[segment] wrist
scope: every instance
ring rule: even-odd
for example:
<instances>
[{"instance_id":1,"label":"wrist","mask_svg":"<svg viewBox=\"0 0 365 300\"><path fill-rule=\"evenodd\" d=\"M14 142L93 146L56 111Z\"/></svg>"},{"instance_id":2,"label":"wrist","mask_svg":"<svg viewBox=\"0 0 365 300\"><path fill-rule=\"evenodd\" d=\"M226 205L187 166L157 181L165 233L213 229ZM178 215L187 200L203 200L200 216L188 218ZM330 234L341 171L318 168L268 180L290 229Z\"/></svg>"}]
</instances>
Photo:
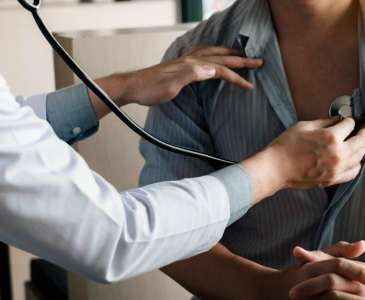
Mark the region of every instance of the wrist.
<instances>
[{"instance_id":1,"label":"wrist","mask_svg":"<svg viewBox=\"0 0 365 300\"><path fill-rule=\"evenodd\" d=\"M115 76L115 82L114 97L113 99L119 107L133 103L138 103L138 97L137 92L139 89L139 83L136 79L135 72L130 72L132 73L127 73L112 75Z\"/></svg>"},{"instance_id":2,"label":"wrist","mask_svg":"<svg viewBox=\"0 0 365 300\"><path fill-rule=\"evenodd\" d=\"M245 295L245 299L252 300L272 299L273 291L273 279L277 283L278 275L280 271L263 266L254 262L248 260L241 257L236 257L235 262L237 271L238 269L237 275L238 289L234 295L238 295L238 298L234 297L234 299L242 299L242 295ZM280 299L279 297L274 299Z\"/></svg>"},{"instance_id":3,"label":"wrist","mask_svg":"<svg viewBox=\"0 0 365 300\"><path fill-rule=\"evenodd\" d=\"M242 166L250 173L254 187L254 196L253 205L257 204L264 199L274 194L285 187L285 181L280 171L280 166L278 166L278 156L275 150L269 147L250 158L239 163Z\"/></svg>"}]
</instances>

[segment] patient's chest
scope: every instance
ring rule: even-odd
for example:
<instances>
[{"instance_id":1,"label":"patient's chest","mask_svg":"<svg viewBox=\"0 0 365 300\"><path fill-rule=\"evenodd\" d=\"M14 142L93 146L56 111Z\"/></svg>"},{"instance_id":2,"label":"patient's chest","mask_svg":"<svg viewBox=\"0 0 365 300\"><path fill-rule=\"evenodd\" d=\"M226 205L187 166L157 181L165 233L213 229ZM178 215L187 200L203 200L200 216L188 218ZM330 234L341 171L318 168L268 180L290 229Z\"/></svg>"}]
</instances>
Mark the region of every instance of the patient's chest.
<instances>
[{"instance_id":1,"label":"patient's chest","mask_svg":"<svg viewBox=\"0 0 365 300\"><path fill-rule=\"evenodd\" d=\"M355 89L359 88L360 82L359 60L358 53L358 44L356 39L352 44L340 45L332 48L330 47L322 49L314 47L310 49L301 45L280 44L280 48L282 56L283 62L293 101L297 114L299 120L307 120L324 119L329 117L329 108L334 99L343 95L352 95Z\"/></svg>"},{"instance_id":2,"label":"patient's chest","mask_svg":"<svg viewBox=\"0 0 365 300\"><path fill-rule=\"evenodd\" d=\"M325 212L330 204L325 189L313 189L304 191L282 190L253 208L240 220L228 228L222 241L232 252L255 261L274 268L285 268L294 263L292 256L292 249L298 245L312 250L319 225ZM223 158L239 161L247 158L262 150L274 139L286 130L269 99L261 80L254 70L247 71L243 70L239 73L257 86L254 91L248 92L227 84L211 85L209 92L206 96L205 108L209 117L209 129L214 145L215 154ZM359 86L359 72L358 51L352 48L351 55L342 56L338 64L330 66L328 59L320 58L307 68L309 58L303 55L298 58L291 58L284 48L282 53L292 98L299 120L310 120L322 118L328 118L329 107L334 99L343 94L352 94ZM341 232L337 231L341 238L349 240L348 231L342 223ZM363 232L358 232L351 239L362 237ZM357 200L348 201L356 206ZM359 188L365 189L362 180ZM365 214L361 207L359 214ZM358 194L359 190L354 195Z\"/></svg>"}]
</instances>

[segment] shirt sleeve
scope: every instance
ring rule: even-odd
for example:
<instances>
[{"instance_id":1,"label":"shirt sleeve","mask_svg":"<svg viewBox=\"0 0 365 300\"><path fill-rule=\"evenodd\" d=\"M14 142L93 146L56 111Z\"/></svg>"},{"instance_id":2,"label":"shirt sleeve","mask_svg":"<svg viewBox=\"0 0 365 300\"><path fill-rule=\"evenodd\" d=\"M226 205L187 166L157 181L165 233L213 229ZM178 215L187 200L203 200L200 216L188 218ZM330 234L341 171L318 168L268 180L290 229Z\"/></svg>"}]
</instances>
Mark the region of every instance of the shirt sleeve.
<instances>
[{"instance_id":1,"label":"shirt sleeve","mask_svg":"<svg viewBox=\"0 0 365 300\"><path fill-rule=\"evenodd\" d=\"M231 224L243 216L251 206L253 199L253 185L250 175L247 170L238 165L217 171L219 167L205 161L173 153L154 146L141 139L140 151L146 162L144 167L140 176L140 186L163 181L174 180L185 178L189 178L206 175L211 173L225 185L230 200L231 216L230 220L228 224ZM212 155L216 155L213 142L210 135L204 105L198 93L198 86L195 84L190 84L184 88L176 98L172 101L160 106L150 108L145 127L148 132L169 143ZM190 49L190 45L184 47L183 42L184 38L180 38L172 45L165 55L164 60L174 59Z\"/></svg>"},{"instance_id":2,"label":"shirt sleeve","mask_svg":"<svg viewBox=\"0 0 365 300\"><path fill-rule=\"evenodd\" d=\"M59 138L68 143L72 144L90 137L98 131L99 125L89 99L89 97L86 86L83 84L72 86L47 94L38 95L30 97L17 97L17 101L23 106L27 106L31 107L37 116L48 121Z\"/></svg>"},{"instance_id":3,"label":"shirt sleeve","mask_svg":"<svg viewBox=\"0 0 365 300\"><path fill-rule=\"evenodd\" d=\"M89 169L85 161L68 145L57 137L48 123L36 116L29 107L21 107L9 93L0 78L0 240L44 258L69 270L99 282L112 282L133 277L208 250L216 244L222 236L230 216L228 195L223 183L214 176L204 176L197 178L149 185L145 187L120 193L100 176Z\"/></svg>"}]
</instances>

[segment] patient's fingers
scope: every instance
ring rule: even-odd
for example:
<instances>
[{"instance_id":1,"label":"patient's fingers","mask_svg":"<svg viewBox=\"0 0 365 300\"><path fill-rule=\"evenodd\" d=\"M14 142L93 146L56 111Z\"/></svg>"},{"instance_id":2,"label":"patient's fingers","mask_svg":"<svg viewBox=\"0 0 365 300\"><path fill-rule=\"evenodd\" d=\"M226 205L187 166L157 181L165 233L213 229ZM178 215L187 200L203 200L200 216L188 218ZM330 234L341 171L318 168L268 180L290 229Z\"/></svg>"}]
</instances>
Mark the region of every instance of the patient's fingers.
<instances>
[{"instance_id":1,"label":"patient's fingers","mask_svg":"<svg viewBox=\"0 0 365 300\"><path fill-rule=\"evenodd\" d=\"M365 241L362 240L355 243L339 242L332 246L328 248L322 250L322 252L331 256L338 257L342 257L351 259L356 258L363 254L365 251Z\"/></svg>"},{"instance_id":2,"label":"patient's fingers","mask_svg":"<svg viewBox=\"0 0 365 300\"><path fill-rule=\"evenodd\" d=\"M306 264L306 271L310 277L314 277L330 273L335 273L343 276L351 280L361 282L359 283L365 284L365 264L359 264L353 261L347 259L341 258L335 258L337 259L326 260L318 262Z\"/></svg>"},{"instance_id":3,"label":"patient's fingers","mask_svg":"<svg viewBox=\"0 0 365 300\"><path fill-rule=\"evenodd\" d=\"M355 294L360 296L364 295L364 285L356 281L353 281L334 273L329 274L324 274L307 280L301 283L296 286L290 291L290 295L291 299L305 299L309 297L313 297L329 291L333 291L333 290Z\"/></svg>"},{"instance_id":4,"label":"patient's fingers","mask_svg":"<svg viewBox=\"0 0 365 300\"><path fill-rule=\"evenodd\" d=\"M315 299L322 300L360 300L365 299L361 296L353 295L353 294L345 292L337 291L329 291L320 296L315 298Z\"/></svg>"},{"instance_id":5,"label":"patient's fingers","mask_svg":"<svg viewBox=\"0 0 365 300\"><path fill-rule=\"evenodd\" d=\"M300 247L296 247L293 251L293 254L296 260L300 263L306 263L332 259L335 257L341 257L350 259L357 258L365 252L365 241L360 241L355 243L340 242L328 248L322 250L312 251L308 251Z\"/></svg>"}]
</instances>

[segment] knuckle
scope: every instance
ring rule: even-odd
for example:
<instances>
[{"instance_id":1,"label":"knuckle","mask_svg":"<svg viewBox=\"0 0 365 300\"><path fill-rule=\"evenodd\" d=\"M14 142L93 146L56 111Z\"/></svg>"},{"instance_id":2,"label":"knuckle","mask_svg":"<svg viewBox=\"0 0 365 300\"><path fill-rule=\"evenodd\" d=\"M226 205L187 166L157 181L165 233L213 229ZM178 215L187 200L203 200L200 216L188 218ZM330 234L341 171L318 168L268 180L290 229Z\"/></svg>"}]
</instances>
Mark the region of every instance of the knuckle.
<instances>
[{"instance_id":1,"label":"knuckle","mask_svg":"<svg viewBox=\"0 0 365 300\"><path fill-rule=\"evenodd\" d=\"M300 121L296 124L299 128L300 127L308 125L309 122L307 121Z\"/></svg>"},{"instance_id":2,"label":"knuckle","mask_svg":"<svg viewBox=\"0 0 365 300\"><path fill-rule=\"evenodd\" d=\"M327 132L326 136L326 140L328 145L333 147L334 146L338 146L339 144L339 138L334 134L336 133L331 132Z\"/></svg>"},{"instance_id":3,"label":"knuckle","mask_svg":"<svg viewBox=\"0 0 365 300\"><path fill-rule=\"evenodd\" d=\"M364 291L364 287L361 283L357 282L352 282L353 290L354 293L357 294L362 294Z\"/></svg>"},{"instance_id":4,"label":"knuckle","mask_svg":"<svg viewBox=\"0 0 365 300\"><path fill-rule=\"evenodd\" d=\"M343 270L344 262L345 262L343 258L337 258L333 260L333 267L335 272L337 273L341 272L342 268Z\"/></svg>"},{"instance_id":5,"label":"knuckle","mask_svg":"<svg viewBox=\"0 0 365 300\"><path fill-rule=\"evenodd\" d=\"M338 243L334 245L334 247L339 248L347 248L350 244L344 241L342 241L338 242Z\"/></svg>"},{"instance_id":6,"label":"knuckle","mask_svg":"<svg viewBox=\"0 0 365 300\"><path fill-rule=\"evenodd\" d=\"M332 289L336 287L336 279L334 275L333 274L329 274L327 275L326 275L325 279L326 283L326 287L329 289Z\"/></svg>"},{"instance_id":7,"label":"knuckle","mask_svg":"<svg viewBox=\"0 0 365 300\"><path fill-rule=\"evenodd\" d=\"M191 75L193 78L194 79L198 79L199 77L199 67L195 65L191 65L190 67L190 71Z\"/></svg>"},{"instance_id":8,"label":"knuckle","mask_svg":"<svg viewBox=\"0 0 365 300\"><path fill-rule=\"evenodd\" d=\"M328 186L334 183L335 182L336 182L338 176L336 172L334 171L328 171L325 176L324 184L326 184Z\"/></svg>"},{"instance_id":9,"label":"knuckle","mask_svg":"<svg viewBox=\"0 0 365 300\"><path fill-rule=\"evenodd\" d=\"M365 268L363 267L362 267L358 270L357 275L358 280L363 281L365 280Z\"/></svg>"},{"instance_id":10,"label":"knuckle","mask_svg":"<svg viewBox=\"0 0 365 300\"><path fill-rule=\"evenodd\" d=\"M194 60L189 56L185 56L180 59L182 59L182 63L186 65L190 65L192 64Z\"/></svg>"},{"instance_id":11,"label":"knuckle","mask_svg":"<svg viewBox=\"0 0 365 300\"><path fill-rule=\"evenodd\" d=\"M331 165L332 165L336 166L340 164L342 160L342 158L340 154L336 153L337 154L333 154L330 158Z\"/></svg>"}]
</instances>

